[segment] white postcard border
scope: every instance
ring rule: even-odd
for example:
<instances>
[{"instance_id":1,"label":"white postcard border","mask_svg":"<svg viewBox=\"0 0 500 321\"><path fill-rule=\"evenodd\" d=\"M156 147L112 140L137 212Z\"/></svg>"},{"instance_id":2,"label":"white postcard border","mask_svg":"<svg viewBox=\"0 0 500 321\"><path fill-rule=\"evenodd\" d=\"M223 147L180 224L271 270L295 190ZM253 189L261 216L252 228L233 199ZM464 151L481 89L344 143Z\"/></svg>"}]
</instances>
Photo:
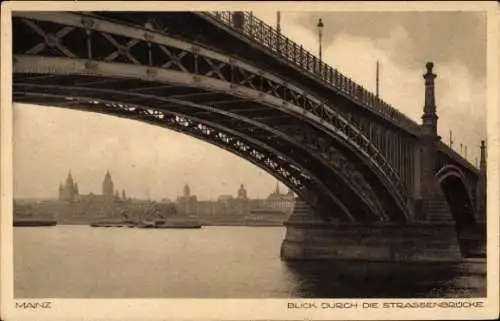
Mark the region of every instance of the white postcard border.
<instances>
[{"instance_id":1,"label":"white postcard border","mask_svg":"<svg viewBox=\"0 0 500 321\"><path fill-rule=\"evenodd\" d=\"M60 1L21 1L2 3L1 102L1 186L1 259L0 272L1 278L0 315L3 320L117 320L222 319L242 320L249 319L315 319L319 320L346 319L467 319L498 317L499 301L498 277L500 192L499 187L500 118L498 93L499 83L499 7L493 2L358 2L354 3L340 2L268 2L264 3L250 2L128 2L88 1L82 2ZM155 11L178 10L249 10L257 7L261 9L292 8L305 11L326 10L347 11L487 11L487 97L488 169L487 240L488 244L487 255L487 298L469 299L118 299L57 299L13 300L12 194L12 84L11 11L16 10L38 11L91 10L148 10ZM18 308L22 303L35 302L43 303L48 307L34 310ZM288 309L288 303L309 303L317 306L303 309ZM337 303L356 303L358 308L331 308ZM402 307L382 308L387 303L403 303ZM449 307L424 307L440 303ZM423 304L423 308L411 308L411 304ZM458 304L466 306L459 309Z\"/></svg>"}]
</instances>

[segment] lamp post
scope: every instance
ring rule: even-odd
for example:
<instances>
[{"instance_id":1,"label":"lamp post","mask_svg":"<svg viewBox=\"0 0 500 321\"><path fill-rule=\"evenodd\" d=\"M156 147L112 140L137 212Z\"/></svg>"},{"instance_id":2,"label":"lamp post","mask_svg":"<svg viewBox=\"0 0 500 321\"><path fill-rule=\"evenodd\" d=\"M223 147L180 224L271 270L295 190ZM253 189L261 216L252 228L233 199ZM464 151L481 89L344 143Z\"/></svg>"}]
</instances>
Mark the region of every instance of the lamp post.
<instances>
[{"instance_id":1,"label":"lamp post","mask_svg":"<svg viewBox=\"0 0 500 321\"><path fill-rule=\"evenodd\" d=\"M281 12L279 11L277 11L277 24L276 28L279 35L281 32Z\"/></svg>"},{"instance_id":2,"label":"lamp post","mask_svg":"<svg viewBox=\"0 0 500 321\"><path fill-rule=\"evenodd\" d=\"M276 44L278 52L281 52L280 40L281 30L281 12L279 11L277 11L277 22L276 27L277 31Z\"/></svg>"},{"instance_id":3,"label":"lamp post","mask_svg":"<svg viewBox=\"0 0 500 321\"><path fill-rule=\"evenodd\" d=\"M319 40L319 57L320 63L322 60L322 32L324 25L321 18L319 18L317 26L318 30Z\"/></svg>"}]
</instances>

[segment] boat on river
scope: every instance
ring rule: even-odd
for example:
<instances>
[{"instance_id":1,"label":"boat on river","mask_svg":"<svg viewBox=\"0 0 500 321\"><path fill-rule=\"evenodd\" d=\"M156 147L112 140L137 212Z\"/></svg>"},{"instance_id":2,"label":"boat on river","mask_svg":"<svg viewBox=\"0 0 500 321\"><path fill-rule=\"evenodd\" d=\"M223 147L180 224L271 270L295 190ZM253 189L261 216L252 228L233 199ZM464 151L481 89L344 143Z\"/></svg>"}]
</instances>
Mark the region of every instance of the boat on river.
<instances>
[{"instance_id":1,"label":"boat on river","mask_svg":"<svg viewBox=\"0 0 500 321\"><path fill-rule=\"evenodd\" d=\"M136 220L131 219L126 213L122 212L121 215L122 219L117 221L106 221L91 223L90 226L93 227L123 227L134 228L157 229L173 228L182 229L197 229L202 227L201 223L197 221L191 220L187 218L167 218L163 215L157 211L153 210L152 212L148 213L149 214L147 218Z\"/></svg>"},{"instance_id":2,"label":"boat on river","mask_svg":"<svg viewBox=\"0 0 500 321\"><path fill-rule=\"evenodd\" d=\"M152 222L148 221L146 222L142 222L136 226L139 228L144 228L161 229L170 228L191 229L195 229L200 228L203 226L198 222L182 221L178 221L160 222L162 223L156 222Z\"/></svg>"},{"instance_id":3,"label":"boat on river","mask_svg":"<svg viewBox=\"0 0 500 321\"><path fill-rule=\"evenodd\" d=\"M96 223L91 223L90 226L93 227L123 227L126 225L122 223L110 222L98 222Z\"/></svg>"},{"instance_id":4,"label":"boat on river","mask_svg":"<svg viewBox=\"0 0 500 321\"><path fill-rule=\"evenodd\" d=\"M55 226L57 225L57 221L53 219L43 219L19 218L15 218L13 222L13 226L16 227L39 227L46 226L44 227L51 226Z\"/></svg>"}]
</instances>

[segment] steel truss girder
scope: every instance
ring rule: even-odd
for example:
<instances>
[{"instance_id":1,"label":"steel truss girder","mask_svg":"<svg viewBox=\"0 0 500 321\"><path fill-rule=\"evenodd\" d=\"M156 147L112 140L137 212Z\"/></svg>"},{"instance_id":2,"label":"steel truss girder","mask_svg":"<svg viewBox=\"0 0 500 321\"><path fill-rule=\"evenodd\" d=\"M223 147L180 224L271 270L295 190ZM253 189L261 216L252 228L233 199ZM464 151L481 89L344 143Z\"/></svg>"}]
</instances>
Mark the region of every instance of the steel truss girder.
<instances>
[{"instance_id":1,"label":"steel truss girder","mask_svg":"<svg viewBox=\"0 0 500 321\"><path fill-rule=\"evenodd\" d=\"M20 72L37 73L51 72L63 74L95 74L95 71L89 70L85 61L72 60L67 62L62 58L54 58L44 57L43 62L34 57L18 56L14 69ZM316 117L305 112L301 112L299 108L293 105L280 103L273 97L263 96L259 98L259 103L276 108L284 112L297 116L318 128L323 132L331 136L335 131L340 135L333 135L332 138L343 140L346 145L352 149L353 142L358 144L361 142L350 139L344 134L338 132L338 128L320 121ZM129 65L127 69L122 68L121 65L115 65L103 62L99 62L99 76L114 75L115 78L122 71L122 77L127 78L140 76L134 68L142 68L138 66ZM168 80L174 83L189 86L193 84L193 77L200 77L196 76L186 77L185 73L165 70L160 70L155 74L154 81ZM213 79L207 79L200 82L204 85L205 90L213 90L220 91L227 90L227 84ZM246 99L255 100L255 96L260 97L260 93L247 92L250 90L246 89L245 90L231 91L229 93L237 97L242 97ZM400 207L404 213L408 216L408 198L400 199ZM378 167L375 160L366 155L365 160L376 166L371 168L376 171ZM397 195L404 190L387 189ZM364 153L358 149L353 151L363 158L358 152ZM348 133L356 129L347 128ZM390 185L394 181L384 180ZM146 79L151 78L146 75ZM198 82L197 86L201 86ZM318 126L320 124L325 127Z\"/></svg>"},{"instance_id":2,"label":"steel truss girder","mask_svg":"<svg viewBox=\"0 0 500 321\"><path fill-rule=\"evenodd\" d=\"M149 105L162 111L169 107L164 106L165 103L175 106L184 106L192 108L195 110L204 110L219 117L210 117L208 121L220 123L224 118L240 121L236 124L226 124L225 128L233 127L238 128L240 135L246 131L248 135L252 135L252 129L249 125L261 130L265 139L259 141L278 144L278 140L270 141L270 136L278 137L283 140L304 151L305 155L318 159L322 165L326 168L334 169L337 177L331 180L340 180L353 191L357 191L358 195L362 202L370 207L370 211L386 222L389 218L384 214L384 208L379 200L370 186L349 162L346 158L341 156L341 153L335 150L328 143L328 148L317 144L310 144L312 138L307 135L294 135L290 136L286 131L280 131L278 126L268 126L261 122L223 110L221 110L208 106L183 101L178 99L153 96L145 94L134 94L132 95L127 92L120 92L113 90L90 88L55 86L48 86L32 84L17 84L16 87L28 92L42 91L70 95L83 96L87 95L96 98L103 99L111 96L116 97L123 103L141 100L133 96L138 95L142 100L149 101ZM192 118L202 116L198 112L193 114L176 108L176 113L182 113L187 116ZM292 153L293 149L285 149L288 153ZM304 155L298 155L298 159L304 159ZM308 140L300 140L304 138ZM294 164L298 166L304 165Z\"/></svg>"},{"instance_id":3,"label":"steel truss girder","mask_svg":"<svg viewBox=\"0 0 500 321\"><path fill-rule=\"evenodd\" d=\"M64 108L81 109L110 114L150 122L154 119L154 124L162 126L172 129L216 145L251 162L279 179L315 208L325 206L315 194L311 194L311 186L314 190L318 190L334 200L346 217L340 217L341 220L355 221L355 219L336 197L316 178L284 154L267 145L251 137L224 126L194 117L187 116L181 113L164 110L160 110L134 104L125 104L88 97L82 97L76 98L45 93L27 93L17 93L20 101L35 102ZM172 122L181 126L177 129L172 127ZM183 128L194 128L195 132ZM220 140L214 142L214 135ZM22 99L24 95L28 99ZM44 101L44 97L50 101ZM330 220L331 217L324 217ZM103 105L106 110L102 109Z\"/></svg>"},{"instance_id":4,"label":"steel truss girder","mask_svg":"<svg viewBox=\"0 0 500 321\"><path fill-rule=\"evenodd\" d=\"M350 188L361 193L362 202L366 204L370 204L371 210L369 210L383 219L383 220L387 220L387 218L384 214L382 206L378 199L373 195L367 198L367 193L370 193L367 183L362 181L362 178L353 174L352 168L350 171L346 168L341 168L342 171L337 172L338 177L347 185L352 185ZM279 132L268 127L263 127L266 131L264 136L269 143L277 144L277 141L269 141L269 133L273 132L275 136L285 137L288 141L296 146L300 146L304 147L307 155L314 156L315 151L308 148L292 140L287 136ZM193 104L191 103L173 99L162 99L170 104L188 106L204 110L210 110L212 114L216 114L216 110L212 107ZM231 127L238 128L240 135L245 131L246 131L248 135L252 135L250 129L245 130L245 126L248 127L248 124L243 126L239 123L234 125L230 123L225 125L225 128ZM225 115L231 117L227 119L237 119L229 113L220 111L218 119L212 117L210 121L214 121L221 122L221 115ZM101 90L100 96L95 94L91 97L102 99L108 95L116 95L115 91L111 93ZM159 102L151 101L152 106L158 106L159 110L164 111L166 107ZM71 89L69 88L60 88L59 92L70 94ZM179 114L187 115L185 110L175 111ZM124 103L130 103L130 99L125 98L121 100ZM241 121L246 120L242 117L235 116ZM356 177L358 177L357 182L358 182L357 186L352 184L356 181ZM323 165L327 167L330 165L323 161ZM293 151L285 148L285 149L289 154ZM253 121L253 125L257 126L260 124ZM74 91L72 93L81 96L84 94L79 94ZM295 166L299 166L302 168L304 167L296 163ZM187 116L193 118L192 113ZM297 159L304 159L303 155ZM33 87L29 92L34 92ZM281 154L282 158L285 154ZM372 190L370 194L374 194ZM194 117L198 116L196 113ZM260 141L263 142L262 138ZM207 122L205 117L205 122ZM350 173L353 175L348 175Z\"/></svg>"},{"instance_id":5,"label":"steel truss girder","mask_svg":"<svg viewBox=\"0 0 500 321\"><path fill-rule=\"evenodd\" d=\"M28 26L40 36L43 40L32 47L26 51L26 54L30 54L33 55L39 53L46 48L51 48L55 47L60 51L67 57L75 58L76 56L65 46L61 44L61 40L68 34L76 28L73 26L62 26L60 30L55 33L48 33L38 26L34 21L26 19L21 19L22 22Z\"/></svg>"},{"instance_id":6,"label":"steel truss girder","mask_svg":"<svg viewBox=\"0 0 500 321\"><path fill-rule=\"evenodd\" d=\"M304 112L315 116L319 122L327 122L340 129L351 141L355 141L358 149L367 154L369 159L374 159L377 167L403 192L408 193L397 172L379 151L362 132L320 98L309 95L297 87L282 80L275 76L251 66L244 62L219 54L214 51L203 48L159 34L153 31L111 22L101 18L69 13L33 13L19 12L14 14L26 19L46 21L83 29L87 31L87 39L80 39L88 41L89 32L104 34L106 39L115 35L130 38L129 44L134 39L147 44L149 48L154 45L171 50L179 50L185 53L182 57L191 56L195 63L188 65L182 65L181 71L202 76L210 76L229 82L233 88L243 87L250 82L250 73L256 80L252 85L245 88L259 88L262 95L270 95L283 100L283 104L292 103L301 108ZM213 70L209 71L201 71L198 62L200 58L207 62ZM89 46L87 52L81 52L79 58L90 59L94 56L90 53L95 47ZM127 56L131 54L129 46L121 46L122 54ZM235 73L245 75L244 81L240 80L235 84ZM157 66L149 58L149 66L166 68L164 64ZM220 71L225 65L230 72L224 74ZM179 59L175 58L175 66L180 63ZM277 91L279 87L282 94ZM168 55L172 60L172 55ZM402 201L406 203L407 199Z\"/></svg>"},{"instance_id":7,"label":"steel truss girder","mask_svg":"<svg viewBox=\"0 0 500 321\"><path fill-rule=\"evenodd\" d=\"M191 82L198 86L204 83L209 79L217 79L229 84L229 88L233 93L250 92L258 92L257 96L252 96L255 101L269 100L280 103L282 109L294 109L301 112L307 121L323 130L332 131L339 135L360 155L364 155L365 160L375 171L384 184L393 187L389 188L395 195L404 210L408 205L409 196L397 173L365 135L333 108L319 98L309 95L296 86L287 83L274 75L262 71L244 62L225 56L214 51L203 48L156 33L152 31L108 21L104 19L69 13L28 13L22 12L14 14L22 16L26 19L48 21L75 28L85 30L88 38L80 40L88 41L91 34L99 33L108 40L110 35L129 38L128 45L134 39L133 46L119 47L122 56L133 55L131 48L145 43L149 49L153 46L165 47L170 51L177 51L176 58L167 54L168 58L176 61L167 66L163 62L160 66L155 65L154 57L149 56L145 78L153 79L164 70L159 67L168 68L174 65L184 74L194 75ZM90 60L86 62L86 73L94 74L99 73L103 63ZM75 53L80 58L93 58L92 50L96 50L95 46L87 46L87 50ZM183 64L181 69L178 65L187 57L193 58L194 63ZM201 70L200 65L203 60L212 70ZM108 60L113 61L115 54L110 58L107 54ZM116 48L116 43L110 42ZM181 56L179 52L186 53ZM139 56L136 61L140 62Z\"/></svg>"}]
</instances>

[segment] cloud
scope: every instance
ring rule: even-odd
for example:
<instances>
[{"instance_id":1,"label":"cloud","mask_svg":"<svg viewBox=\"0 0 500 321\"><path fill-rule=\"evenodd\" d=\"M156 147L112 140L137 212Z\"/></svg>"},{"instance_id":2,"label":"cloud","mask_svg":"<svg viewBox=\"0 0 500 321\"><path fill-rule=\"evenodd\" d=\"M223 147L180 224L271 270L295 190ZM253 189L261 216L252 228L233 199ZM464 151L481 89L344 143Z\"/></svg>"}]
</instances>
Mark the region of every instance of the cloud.
<instances>
[{"instance_id":1,"label":"cloud","mask_svg":"<svg viewBox=\"0 0 500 321\"><path fill-rule=\"evenodd\" d=\"M375 46L385 51L395 50L397 54L393 56L394 62L400 65L406 65L412 68L420 68L422 61L431 60L440 65L448 61L458 60L462 62L474 77L485 77L486 71L486 16L485 12L460 12L319 12L303 13L299 18L294 18L298 24L311 30L315 29L316 22L320 17L324 22L324 39L326 44L343 34L364 38L369 41L373 41ZM393 32L405 37L400 38L402 46L393 47L394 43L385 41L386 37L393 38Z\"/></svg>"}]
</instances>

